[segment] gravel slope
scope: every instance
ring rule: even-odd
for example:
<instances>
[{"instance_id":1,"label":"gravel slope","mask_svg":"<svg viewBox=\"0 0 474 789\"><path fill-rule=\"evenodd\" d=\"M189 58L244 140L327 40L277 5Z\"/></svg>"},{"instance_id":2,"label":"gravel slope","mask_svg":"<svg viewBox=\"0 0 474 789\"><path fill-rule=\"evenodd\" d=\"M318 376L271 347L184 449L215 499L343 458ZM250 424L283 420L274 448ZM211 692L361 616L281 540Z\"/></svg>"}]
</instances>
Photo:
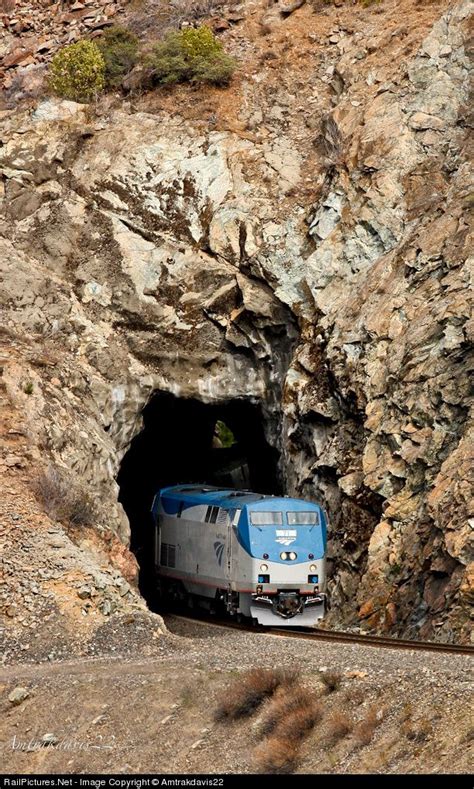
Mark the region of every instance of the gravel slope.
<instances>
[{"instance_id":1,"label":"gravel slope","mask_svg":"<svg viewBox=\"0 0 474 789\"><path fill-rule=\"evenodd\" d=\"M302 746L297 772L469 772L469 743L474 731L468 711L472 692L472 662L469 657L300 641L259 633L247 633L169 616L166 621L170 634L161 638L154 658L136 659L125 657L11 666L0 669L0 745L3 769L21 773L114 771L119 772L255 772L254 748L258 740L253 719L227 725L213 721L213 710L231 685L249 666L296 668L305 687L323 695L321 674L329 670L342 674L340 688L321 698L325 716ZM350 732L332 745L328 740L328 727L334 713L347 715L352 725L365 717L369 709L376 709L380 720L369 745L361 746ZM17 705L8 699L22 695L17 688L24 688L29 695Z\"/></svg>"}]
</instances>

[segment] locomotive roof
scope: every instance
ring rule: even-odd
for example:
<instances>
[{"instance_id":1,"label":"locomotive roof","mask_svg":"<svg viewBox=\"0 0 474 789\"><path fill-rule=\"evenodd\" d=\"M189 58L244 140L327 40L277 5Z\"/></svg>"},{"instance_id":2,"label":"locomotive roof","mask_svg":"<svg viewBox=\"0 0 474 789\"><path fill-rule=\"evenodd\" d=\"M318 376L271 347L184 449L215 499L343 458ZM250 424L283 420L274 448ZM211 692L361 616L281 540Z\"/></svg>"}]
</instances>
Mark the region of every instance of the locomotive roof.
<instances>
[{"instance_id":1,"label":"locomotive roof","mask_svg":"<svg viewBox=\"0 0 474 789\"><path fill-rule=\"evenodd\" d=\"M294 505L309 507L319 507L313 502L281 496L276 496L261 494L246 490L238 490L221 487L216 487L208 485L189 484L173 486L162 489L159 494L178 499L184 499L198 503L213 505L225 508L240 508L251 505L263 505L273 510Z\"/></svg>"}]
</instances>

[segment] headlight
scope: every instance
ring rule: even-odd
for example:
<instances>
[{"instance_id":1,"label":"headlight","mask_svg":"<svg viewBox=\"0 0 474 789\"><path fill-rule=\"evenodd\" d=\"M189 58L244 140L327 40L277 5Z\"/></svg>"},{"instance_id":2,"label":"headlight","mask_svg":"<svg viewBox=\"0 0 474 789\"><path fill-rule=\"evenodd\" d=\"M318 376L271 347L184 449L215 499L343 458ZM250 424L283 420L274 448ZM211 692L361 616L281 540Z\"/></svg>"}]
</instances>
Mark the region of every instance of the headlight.
<instances>
[{"instance_id":1,"label":"headlight","mask_svg":"<svg viewBox=\"0 0 474 789\"><path fill-rule=\"evenodd\" d=\"M311 564L309 568L310 572L313 573L317 571L317 566L315 564Z\"/></svg>"},{"instance_id":2,"label":"headlight","mask_svg":"<svg viewBox=\"0 0 474 789\"><path fill-rule=\"evenodd\" d=\"M261 572L266 573L268 569L268 565L263 563L263 564L260 565L260 568Z\"/></svg>"},{"instance_id":3,"label":"headlight","mask_svg":"<svg viewBox=\"0 0 474 789\"><path fill-rule=\"evenodd\" d=\"M293 561L296 560L297 556L297 554L293 552L290 552L289 555L289 559Z\"/></svg>"},{"instance_id":4,"label":"headlight","mask_svg":"<svg viewBox=\"0 0 474 789\"><path fill-rule=\"evenodd\" d=\"M288 554L286 552L282 552L280 555L280 558L283 560L287 560L288 558Z\"/></svg>"}]
</instances>

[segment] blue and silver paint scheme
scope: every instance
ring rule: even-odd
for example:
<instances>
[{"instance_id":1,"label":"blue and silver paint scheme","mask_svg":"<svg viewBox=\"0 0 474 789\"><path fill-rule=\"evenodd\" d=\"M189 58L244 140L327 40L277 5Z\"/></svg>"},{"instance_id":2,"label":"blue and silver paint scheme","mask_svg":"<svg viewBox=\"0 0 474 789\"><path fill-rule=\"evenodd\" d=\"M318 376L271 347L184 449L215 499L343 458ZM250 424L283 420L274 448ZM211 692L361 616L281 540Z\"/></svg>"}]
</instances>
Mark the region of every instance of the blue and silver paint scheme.
<instances>
[{"instance_id":1,"label":"blue and silver paint scheme","mask_svg":"<svg viewBox=\"0 0 474 789\"><path fill-rule=\"evenodd\" d=\"M323 618L325 609L325 564L327 521L324 510L316 503L285 497L266 496L250 492L196 485L181 485L160 489L154 500L152 509L155 525L155 562L159 576L166 583L180 582L188 595L196 595L201 598L222 599L230 612L252 617L264 625L313 625Z\"/></svg>"}]
</instances>

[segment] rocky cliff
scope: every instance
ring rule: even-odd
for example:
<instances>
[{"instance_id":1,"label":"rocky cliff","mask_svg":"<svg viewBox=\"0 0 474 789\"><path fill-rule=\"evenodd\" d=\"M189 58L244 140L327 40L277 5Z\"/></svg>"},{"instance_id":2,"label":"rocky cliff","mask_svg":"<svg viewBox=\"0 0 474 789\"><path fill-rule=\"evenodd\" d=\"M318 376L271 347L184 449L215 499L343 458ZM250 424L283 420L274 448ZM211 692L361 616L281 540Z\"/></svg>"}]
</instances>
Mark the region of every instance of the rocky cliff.
<instances>
[{"instance_id":1,"label":"rocky cliff","mask_svg":"<svg viewBox=\"0 0 474 789\"><path fill-rule=\"evenodd\" d=\"M230 88L198 90L182 87L143 96L110 96L98 105L80 105L44 97L4 108L1 115L2 249L3 470L13 509L5 507L5 535L16 529L12 515L20 499L40 511L29 491L44 464L52 462L75 484L86 485L94 501L96 527L89 536L72 534L69 578L63 588L77 609L77 628L94 614L96 625L115 612L144 609L132 586L108 605L94 591L85 612L79 590L99 572L89 565L93 543L112 586L123 570L133 582L133 559L125 553L130 527L118 500L117 473L130 443L141 429L141 411L156 391L213 404L245 399L260 405L266 440L280 452L280 473L288 493L323 500L330 516L331 611L327 622L447 640L467 640L473 577L469 543L469 511L472 506L472 424L469 395L470 286L468 209L472 204L468 141L468 29L472 2L387 2L369 7L304 5L290 14L281 4L242 3L238 24L223 26L226 45L239 59L240 68ZM26 572L13 551L9 584ZM7 619L9 634L18 626L15 613Z\"/></svg>"}]
</instances>

